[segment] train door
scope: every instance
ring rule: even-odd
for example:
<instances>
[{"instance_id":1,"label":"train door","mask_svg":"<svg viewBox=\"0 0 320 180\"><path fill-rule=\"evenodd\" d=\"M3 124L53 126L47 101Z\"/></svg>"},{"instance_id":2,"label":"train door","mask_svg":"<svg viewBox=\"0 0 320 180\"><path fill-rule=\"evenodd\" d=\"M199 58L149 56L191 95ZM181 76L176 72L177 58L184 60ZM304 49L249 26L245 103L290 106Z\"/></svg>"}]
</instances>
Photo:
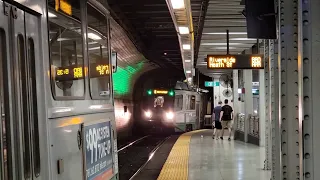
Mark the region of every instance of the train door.
<instances>
[{"instance_id":1,"label":"train door","mask_svg":"<svg viewBox=\"0 0 320 180\"><path fill-rule=\"evenodd\" d=\"M30 14L8 3L1 1L0 4L0 101L1 105L0 112L2 116L0 126L0 179L6 180L9 179L37 179L40 175L40 154L39 139L36 82L36 60L39 64L39 53L40 49L39 42L39 24L38 17Z\"/></svg>"}]
</instances>

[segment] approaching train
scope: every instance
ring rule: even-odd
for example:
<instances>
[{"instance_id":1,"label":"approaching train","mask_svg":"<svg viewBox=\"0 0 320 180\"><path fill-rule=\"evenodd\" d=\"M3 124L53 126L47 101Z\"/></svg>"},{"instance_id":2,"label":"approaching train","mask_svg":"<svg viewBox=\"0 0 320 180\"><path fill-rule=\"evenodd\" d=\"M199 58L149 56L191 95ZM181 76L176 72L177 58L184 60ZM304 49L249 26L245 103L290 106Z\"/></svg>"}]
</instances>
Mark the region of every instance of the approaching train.
<instances>
[{"instance_id":1,"label":"approaching train","mask_svg":"<svg viewBox=\"0 0 320 180\"><path fill-rule=\"evenodd\" d=\"M145 94L141 113L143 114L142 117L143 127L147 129L151 129L152 132L183 132L198 129L200 128L200 121L204 115L202 109L206 107L203 99L203 94L195 91L191 88L185 83L181 82L177 82L176 89L165 89L161 88L153 89L148 89Z\"/></svg>"},{"instance_id":2,"label":"approaching train","mask_svg":"<svg viewBox=\"0 0 320 180\"><path fill-rule=\"evenodd\" d=\"M158 88L156 89L148 89L143 97L143 102L141 108L143 109L141 110L142 116L142 123L143 127L149 129L151 128L153 132L158 132L169 131L171 128L173 131L172 124L174 117L174 105L175 93L173 89Z\"/></svg>"},{"instance_id":3,"label":"approaching train","mask_svg":"<svg viewBox=\"0 0 320 180\"><path fill-rule=\"evenodd\" d=\"M9 0L0 2L0 89L1 113L2 117L0 125L0 180L20 180L24 179L43 180L118 179L117 142L113 98L112 74L116 67L112 69L111 56L109 29L109 17L108 12L98 0L50 0L46 1L42 0Z\"/></svg>"}]
</instances>

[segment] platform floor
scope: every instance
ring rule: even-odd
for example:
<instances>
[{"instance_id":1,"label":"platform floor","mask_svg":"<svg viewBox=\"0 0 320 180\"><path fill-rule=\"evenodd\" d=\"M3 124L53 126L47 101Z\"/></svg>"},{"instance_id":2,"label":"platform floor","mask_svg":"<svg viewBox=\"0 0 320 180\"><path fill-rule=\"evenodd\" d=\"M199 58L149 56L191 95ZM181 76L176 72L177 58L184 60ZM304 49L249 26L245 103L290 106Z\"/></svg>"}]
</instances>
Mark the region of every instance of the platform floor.
<instances>
[{"instance_id":1,"label":"platform floor","mask_svg":"<svg viewBox=\"0 0 320 180\"><path fill-rule=\"evenodd\" d=\"M266 171L262 170L264 158L263 156L264 152L264 148L259 147L255 145L248 144L234 140L230 141L227 140L227 136L225 136L224 140L220 140L212 139L212 130L206 130L204 131L198 131L193 133L189 133L182 138L180 137L177 141L168 157L158 178L158 180L231 180L270 180L270 171ZM184 156L188 156L186 161ZM190 148L185 148L186 145Z\"/></svg>"}]
</instances>

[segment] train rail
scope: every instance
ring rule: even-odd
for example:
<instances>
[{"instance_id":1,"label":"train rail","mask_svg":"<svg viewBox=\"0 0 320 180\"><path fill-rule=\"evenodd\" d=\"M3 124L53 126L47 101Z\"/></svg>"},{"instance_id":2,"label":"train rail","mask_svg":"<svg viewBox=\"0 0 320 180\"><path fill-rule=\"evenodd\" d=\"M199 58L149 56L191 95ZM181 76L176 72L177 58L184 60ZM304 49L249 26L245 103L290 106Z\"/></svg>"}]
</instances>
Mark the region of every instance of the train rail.
<instances>
[{"instance_id":1,"label":"train rail","mask_svg":"<svg viewBox=\"0 0 320 180\"><path fill-rule=\"evenodd\" d=\"M155 153L161 146L170 136L161 136L147 135L129 143L118 150L120 179L124 180L128 180L134 178L152 158Z\"/></svg>"}]
</instances>

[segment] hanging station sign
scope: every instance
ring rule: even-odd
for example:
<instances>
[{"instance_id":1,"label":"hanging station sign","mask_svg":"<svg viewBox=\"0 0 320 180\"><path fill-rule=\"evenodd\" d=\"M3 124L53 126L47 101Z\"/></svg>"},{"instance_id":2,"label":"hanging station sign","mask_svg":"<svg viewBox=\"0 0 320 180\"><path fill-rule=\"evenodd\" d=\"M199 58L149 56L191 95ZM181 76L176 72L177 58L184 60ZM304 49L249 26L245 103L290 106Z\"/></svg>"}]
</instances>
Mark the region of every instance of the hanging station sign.
<instances>
[{"instance_id":1,"label":"hanging station sign","mask_svg":"<svg viewBox=\"0 0 320 180\"><path fill-rule=\"evenodd\" d=\"M216 87L220 86L220 82L209 81L205 81L205 87Z\"/></svg>"},{"instance_id":2,"label":"hanging station sign","mask_svg":"<svg viewBox=\"0 0 320 180\"><path fill-rule=\"evenodd\" d=\"M207 68L210 69L264 69L264 66L263 55L257 54L247 54L243 55L207 55Z\"/></svg>"}]
</instances>

